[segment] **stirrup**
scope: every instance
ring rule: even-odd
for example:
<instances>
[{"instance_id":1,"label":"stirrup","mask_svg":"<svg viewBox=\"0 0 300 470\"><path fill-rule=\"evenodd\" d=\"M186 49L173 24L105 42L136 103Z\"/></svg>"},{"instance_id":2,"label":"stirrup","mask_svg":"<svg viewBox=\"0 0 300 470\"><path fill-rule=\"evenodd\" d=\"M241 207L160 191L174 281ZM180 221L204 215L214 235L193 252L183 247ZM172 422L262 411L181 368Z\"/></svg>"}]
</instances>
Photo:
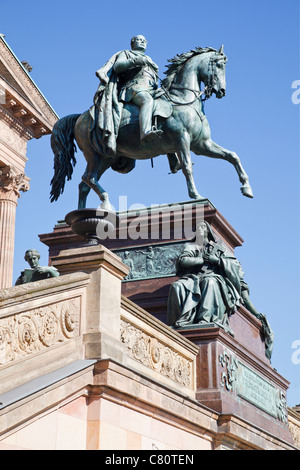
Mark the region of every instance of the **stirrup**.
<instances>
[{"instance_id":1,"label":"stirrup","mask_svg":"<svg viewBox=\"0 0 300 470\"><path fill-rule=\"evenodd\" d=\"M157 129L153 129L150 131L143 137L142 142L149 142L158 138L161 138L163 131Z\"/></svg>"}]
</instances>

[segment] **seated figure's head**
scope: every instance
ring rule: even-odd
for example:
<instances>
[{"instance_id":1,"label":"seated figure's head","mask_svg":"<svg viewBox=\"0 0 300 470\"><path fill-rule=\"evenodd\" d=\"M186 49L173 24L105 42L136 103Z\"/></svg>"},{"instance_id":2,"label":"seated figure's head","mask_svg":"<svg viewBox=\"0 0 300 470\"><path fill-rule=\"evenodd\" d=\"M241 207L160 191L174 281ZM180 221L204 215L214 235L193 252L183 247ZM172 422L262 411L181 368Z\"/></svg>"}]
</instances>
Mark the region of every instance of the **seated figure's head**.
<instances>
[{"instance_id":1,"label":"seated figure's head","mask_svg":"<svg viewBox=\"0 0 300 470\"><path fill-rule=\"evenodd\" d=\"M24 259L28 262L31 268L35 268L40 265L39 264L40 255L38 251L34 249L30 249L26 251Z\"/></svg>"},{"instance_id":2,"label":"seated figure's head","mask_svg":"<svg viewBox=\"0 0 300 470\"><path fill-rule=\"evenodd\" d=\"M210 225L207 221L203 220L197 224L195 241L198 245L201 245L205 244L209 241L217 242L217 240L214 234Z\"/></svg>"}]
</instances>

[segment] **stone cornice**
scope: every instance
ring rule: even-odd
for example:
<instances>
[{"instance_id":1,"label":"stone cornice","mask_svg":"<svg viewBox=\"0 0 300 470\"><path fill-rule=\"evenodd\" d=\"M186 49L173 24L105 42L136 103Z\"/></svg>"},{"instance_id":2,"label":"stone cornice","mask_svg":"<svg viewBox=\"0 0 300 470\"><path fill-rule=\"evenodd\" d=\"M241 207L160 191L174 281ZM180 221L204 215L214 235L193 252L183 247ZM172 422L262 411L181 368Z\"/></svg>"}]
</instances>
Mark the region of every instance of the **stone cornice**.
<instances>
[{"instance_id":1,"label":"stone cornice","mask_svg":"<svg viewBox=\"0 0 300 470\"><path fill-rule=\"evenodd\" d=\"M4 66L5 66L16 82L24 91L25 96L30 97L30 101L32 101L32 106L40 113L45 125L51 129L57 120L58 116L27 72L8 45L2 36L0 36L0 59ZM19 96L19 98L25 101L23 96L19 93L15 91Z\"/></svg>"},{"instance_id":2,"label":"stone cornice","mask_svg":"<svg viewBox=\"0 0 300 470\"><path fill-rule=\"evenodd\" d=\"M0 118L6 122L17 131L18 134L23 137L27 140L29 140L35 137L32 131L28 128L18 119L10 112L2 106L0 104Z\"/></svg>"},{"instance_id":3,"label":"stone cornice","mask_svg":"<svg viewBox=\"0 0 300 470\"><path fill-rule=\"evenodd\" d=\"M44 117L30 102L25 99L4 80L0 76L0 85L1 95L0 97L1 117L8 122L22 135L26 135L28 140L34 137L39 138L43 135L50 134L52 130L53 125L48 122Z\"/></svg>"}]
</instances>

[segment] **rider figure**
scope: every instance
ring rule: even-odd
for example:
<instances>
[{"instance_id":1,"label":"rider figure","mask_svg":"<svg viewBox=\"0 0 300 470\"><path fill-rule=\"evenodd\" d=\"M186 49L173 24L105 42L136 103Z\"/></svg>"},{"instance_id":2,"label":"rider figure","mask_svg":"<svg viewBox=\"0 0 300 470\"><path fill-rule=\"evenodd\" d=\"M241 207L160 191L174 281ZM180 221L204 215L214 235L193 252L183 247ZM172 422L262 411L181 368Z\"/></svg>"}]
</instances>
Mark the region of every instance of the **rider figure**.
<instances>
[{"instance_id":1,"label":"rider figure","mask_svg":"<svg viewBox=\"0 0 300 470\"><path fill-rule=\"evenodd\" d=\"M128 58L128 53L122 52L118 57L114 66L114 71L118 74L121 85L121 89L119 97L120 101L127 102L131 101L140 108L139 120L140 128L140 139L146 141L151 140L162 133L162 131L152 129L153 93L157 88L158 72L158 67L149 57L144 54L147 46L147 41L143 35L137 35L131 39L131 49L130 58Z\"/></svg>"},{"instance_id":2,"label":"rider figure","mask_svg":"<svg viewBox=\"0 0 300 470\"><path fill-rule=\"evenodd\" d=\"M114 73L117 75L119 84L119 101L125 103L130 101L140 108L139 118L140 130L140 137L141 141L148 141L161 135L163 131L153 129L152 124L153 102L153 95L158 86L158 66L154 63L150 57L145 54L147 43L145 37L141 35L137 35L131 39L131 51L127 50L117 53L113 68Z\"/></svg>"}]
</instances>

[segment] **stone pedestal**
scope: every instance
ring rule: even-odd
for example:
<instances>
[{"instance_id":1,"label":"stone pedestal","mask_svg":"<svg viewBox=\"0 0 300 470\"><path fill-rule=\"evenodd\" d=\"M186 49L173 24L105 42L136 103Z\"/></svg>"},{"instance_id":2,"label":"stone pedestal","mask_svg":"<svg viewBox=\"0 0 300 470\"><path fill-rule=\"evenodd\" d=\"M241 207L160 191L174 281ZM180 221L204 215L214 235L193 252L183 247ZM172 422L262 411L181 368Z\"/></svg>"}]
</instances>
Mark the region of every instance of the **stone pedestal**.
<instances>
[{"instance_id":1,"label":"stone pedestal","mask_svg":"<svg viewBox=\"0 0 300 470\"><path fill-rule=\"evenodd\" d=\"M185 243L193 237L197 221L204 219L208 221L217 235L232 253L236 247L242 245L243 240L240 236L208 199L195 202L191 201L142 209L142 210L123 212L118 213L118 224L114 236L102 241L102 244L111 250L121 258L126 265L127 261L124 253L129 252L129 258L134 258L135 266L131 274L122 284L122 294L127 297L162 321L166 321L166 309L169 286L176 279L175 270L175 260ZM87 244L86 240L73 232L71 228L63 221L59 221L51 233L39 235L41 242L49 246L49 263L60 251L72 247L81 247ZM150 245L153 249L154 257L152 264L150 257L153 254L147 253Z\"/></svg>"},{"instance_id":2,"label":"stone pedestal","mask_svg":"<svg viewBox=\"0 0 300 470\"><path fill-rule=\"evenodd\" d=\"M265 354L265 342L261 322L242 305L230 319L230 324L235 336L230 335L223 330L212 325L206 328L195 327L188 329L176 330L198 347L196 382L196 398L198 402L217 412L225 433L229 433L235 417L245 423L245 430L248 423L256 427L287 442L293 442L288 429L286 395L289 384L273 367ZM122 294L161 321L166 322L168 293L171 284L177 279L175 271L175 261L185 244L192 241L196 225L203 219L209 222L219 243L233 254L236 247L242 245L243 240L228 222L208 200L204 200L142 210L138 212L119 213L119 224L114 237L102 241L104 245L128 266L127 274L122 283ZM72 231L64 222L59 222L51 234L40 235L41 241L48 245L50 262L60 271L61 253L70 253L70 261L77 248L87 243ZM101 279L95 278L92 288L101 289ZM109 298L105 291L101 301L105 305ZM66 250L66 246L74 246L73 250ZM90 258L85 258L84 262L88 266ZM98 311L101 306L90 306ZM103 319L103 332L107 326ZM95 324L95 328L99 332L100 326Z\"/></svg>"},{"instance_id":3,"label":"stone pedestal","mask_svg":"<svg viewBox=\"0 0 300 470\"><path fill-rule=\"evenodd\" d=\"M90 282L87 288L87 307L88 314L86 318L84 341L85 345L85 355L86 359L102 359L108 357L116 360L122 362L123 358L123 349L120 342L121 294L121 281L128 273L129 269L121 262L120 258L101 245L70 249L61 251L57 256L53 256L51 260L53 266L57 268L62 275L80 271L90 274Z\"/></svg>"}]
</instances>

